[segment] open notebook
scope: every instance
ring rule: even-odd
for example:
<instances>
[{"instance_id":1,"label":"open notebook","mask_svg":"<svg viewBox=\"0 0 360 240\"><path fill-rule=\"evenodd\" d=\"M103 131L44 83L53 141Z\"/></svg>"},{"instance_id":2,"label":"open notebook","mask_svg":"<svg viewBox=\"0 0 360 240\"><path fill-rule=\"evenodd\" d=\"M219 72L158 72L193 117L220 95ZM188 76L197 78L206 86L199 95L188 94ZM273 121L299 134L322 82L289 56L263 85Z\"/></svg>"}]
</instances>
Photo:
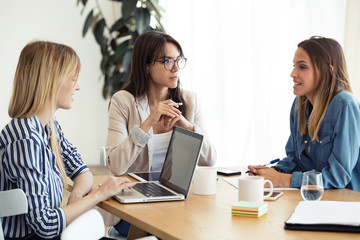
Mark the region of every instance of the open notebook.
<instances>
[{"instance_id":1,"label":"open notebook","mask_svg":"<svg viewBox=\"0 0 360 240\"><path fill-rule=\"evenodd\" d=\"M184 200L188 195L193 175L199 156L203 139L202 135L175 126L172 133L161 173L159 181L138 182L132 189L126 189L113 197L122 203L127 203L150 202L165 201Z\"/></svg>"}]
</instances>

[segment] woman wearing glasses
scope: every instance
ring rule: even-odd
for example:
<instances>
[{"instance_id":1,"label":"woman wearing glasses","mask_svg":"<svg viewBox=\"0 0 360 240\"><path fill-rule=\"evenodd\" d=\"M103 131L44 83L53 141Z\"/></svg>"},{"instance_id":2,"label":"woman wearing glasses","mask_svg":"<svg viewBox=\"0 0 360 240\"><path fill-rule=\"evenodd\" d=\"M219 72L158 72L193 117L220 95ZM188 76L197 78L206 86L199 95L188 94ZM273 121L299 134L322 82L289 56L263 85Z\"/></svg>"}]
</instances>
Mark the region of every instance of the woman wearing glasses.
<instances>
[{"instance_id":1,"label":"woman wearing glasses","mask_svg":"<svg viewBox=\"0 0 360 240\"><path fill-rule=\"evenodd\" d=\"M107 154L107 167L116 175L121 175L128 172L151 171L161 171L172 130L174 125L203 134L202 119L198 100L194 92L182 90L180 86L179 70L185 67L186 61L180 44L172 37L164 33L153 31L149 31L138 36L134 44L130 77L123 89L113 95L109 108L109 119L108 134L106 146ZM214 165L216 160L216 151L209 141L205 137L199 160L199 165Z\"/></svg>"},{"instance_id":2,"label":"woman wearing glasses","mask_svg":"<svg viewBox=\"0 0 360 240\"><path fill-rule=\"evenodd\" d=\"M107 167L116 175L121 175L130 172L138 172L161 171L171 134L174 125L199 133L204 135L204 130L202 126L202 118L197 97L194 92L184 91L180 88L179 70L185 67L186 61L180 44L172 37L164 33L153 31L149 31L138 36L134 44L131 62L131 73L126 85L112 97L109 107L109 117L108 134L106 146L107 154ZM216 151L205 136L199 160L199 165L214 165L216 160ZM130 225L123 220L115 226L116 231L111 227L107 234L114 237L119 234L126 235Z\"/></svg>"}]
</instances>

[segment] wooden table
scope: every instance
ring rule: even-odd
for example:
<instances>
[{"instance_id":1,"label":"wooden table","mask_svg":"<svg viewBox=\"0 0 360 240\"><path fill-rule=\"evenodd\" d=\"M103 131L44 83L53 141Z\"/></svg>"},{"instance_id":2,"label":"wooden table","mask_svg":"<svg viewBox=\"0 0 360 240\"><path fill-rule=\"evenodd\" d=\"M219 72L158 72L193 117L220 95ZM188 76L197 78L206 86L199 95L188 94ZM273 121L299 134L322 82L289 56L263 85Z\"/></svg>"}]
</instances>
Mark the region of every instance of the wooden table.
<instances>
[{"instance_id":1,"label":"wooden table","mask_svg":"<svg viewBox=\"0 0 360 240\"><path fill-rule=\"evenodd\" d=\"M122 204L113 199L100 203L98 206L115 215L129 222L133 225L162 239L277 239L309 239L313 240L318 239L360 239L360 234L350 233L320 232L284 230L284 221L291 215L298 203L302 198L298 190L294 190L284 191L284 195L275 201L268 201L268 213L259 218L253 218L234 216L231 215L231 207L233 203L237 202L237 189L226 182L219 177L217 187L217 191L216 195L206 196L196 195L191 193L185 201L129 204ZM353 201L360 201L360 192L357 192L345 189L338 189L334 190L325 190L322 200ZM95 187L106 179L106 175L95 176Z\"/></svg>"}]
</instances>

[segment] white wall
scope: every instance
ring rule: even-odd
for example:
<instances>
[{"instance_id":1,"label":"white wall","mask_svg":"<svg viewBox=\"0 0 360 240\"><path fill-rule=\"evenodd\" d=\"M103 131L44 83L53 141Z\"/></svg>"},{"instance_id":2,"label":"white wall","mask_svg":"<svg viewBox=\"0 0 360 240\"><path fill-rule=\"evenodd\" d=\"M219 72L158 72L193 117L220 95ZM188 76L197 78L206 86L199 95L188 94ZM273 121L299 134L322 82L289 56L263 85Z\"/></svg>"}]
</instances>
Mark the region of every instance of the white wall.
<instances>
[{"instance_id":1,"label":"white wall","mask_svg":"<svg viewBox=\"0 0 360 240\"><path fill-rule=\"evenodd\" d=\"M85 38L82 38L82 28L88 9L85 9L83 16L80 13L83 6L76 6L77 0L38 0L34 1L22 0L0 1L0 28L1 33L0 56L0 129L11 119L8 116L7 111L12 89L12 84L18 58L22 48L30 41L36 39L53 41L65 44L71 46L78 54L82 63L82 70L79 78L80 90L75 96L75 100L71 110L57 110L56 116L62 127L66 137L76 146L87 164L98 164L99 160L99 150L100 146L105 144L107 129L107 109L108 101L104 100L101 95L102 83L100 79L101 74L99 68L100 59L101 55L98 47L91 32L89 32ZM109 6L105 6L105 10L111 13ZM90 0L89 5L94 4Z\"/></svg>"},{"instance_id":2,"label":"white wall","mask_svg":"<svg viewBox=\"0 0 360 240\"><path fill-rule=\"evenodd\" d=\"M350 80L354 94L360 99L360 48L360 1L356 0L347 0L346 9L346 19L345 32L344 45L344 49L349 75Z\"/></svg>"},{"instance_id":3,"label":"white wall","mask_svg":"<svg viewBox=\"0 0 360 240\"><path fill-rule=\"evenodd\" d=\"M313 35L317 35L334 38L343 45L345 20L345 0L302 0L298 1L280 0L169 0L161 1L166 10L164 23L168 33L177 39L182 45L185 55L188 59L186 68L181 72L181 79L183 86L197 92L202 104L202 111L206 120L208 133L217 150L218 166L234 166L266 163L275 158L281 158L285 156L285 145L288 139L290 131L289 124L289 113L294 98L293 91L293 82L290 76L292 69L294 53L299 42ZM178 15L187 12L186 16Z\"/></svg>"}]
</instances>

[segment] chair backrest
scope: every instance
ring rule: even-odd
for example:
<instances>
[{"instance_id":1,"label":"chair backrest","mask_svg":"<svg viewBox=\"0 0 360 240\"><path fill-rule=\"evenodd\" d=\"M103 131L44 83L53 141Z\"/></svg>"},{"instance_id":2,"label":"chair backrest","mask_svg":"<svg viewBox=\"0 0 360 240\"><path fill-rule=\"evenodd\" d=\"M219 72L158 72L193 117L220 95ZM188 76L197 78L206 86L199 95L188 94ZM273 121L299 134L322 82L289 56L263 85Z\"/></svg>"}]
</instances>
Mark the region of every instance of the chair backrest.
<instances>
[{"instance_id":1,"label":"chair backrest","mask_svg":"<svg viewBox=\"0 0 360 240\"><path fill-rule=\"evenodd\" d=\"M84 239L85 240L97 240L101 238L105 235L105 227L103 219L100 213L96 209L91 209L80 216L68 225L62 233L61 238L63 240L71 240L75 239L80 240Z\"/></svg>"},{"instance_id":2,"label":"chair backrest","mask_svg":"<svg viewBox=\"0 0 360 240\"><path fill-rule=\"evenodd\" d=\"M101 146L100 149L100 166L106 166L106 150L104 146Z\"/></svg>"},{"instance_id":3,"label":"chair backrest","mask_svg":"<svg viewBox=\"0 0 360 240\"><path fill-rule=\"evenodd\" d=\"M22 214L24 214L28 212L28 204L26 196L24 192L20 189L15 189L11 190L5 191L0 191L0 240L4 240L4 236L2 227L1 218L4 217Z\"/></svg>"}]
</instances>

